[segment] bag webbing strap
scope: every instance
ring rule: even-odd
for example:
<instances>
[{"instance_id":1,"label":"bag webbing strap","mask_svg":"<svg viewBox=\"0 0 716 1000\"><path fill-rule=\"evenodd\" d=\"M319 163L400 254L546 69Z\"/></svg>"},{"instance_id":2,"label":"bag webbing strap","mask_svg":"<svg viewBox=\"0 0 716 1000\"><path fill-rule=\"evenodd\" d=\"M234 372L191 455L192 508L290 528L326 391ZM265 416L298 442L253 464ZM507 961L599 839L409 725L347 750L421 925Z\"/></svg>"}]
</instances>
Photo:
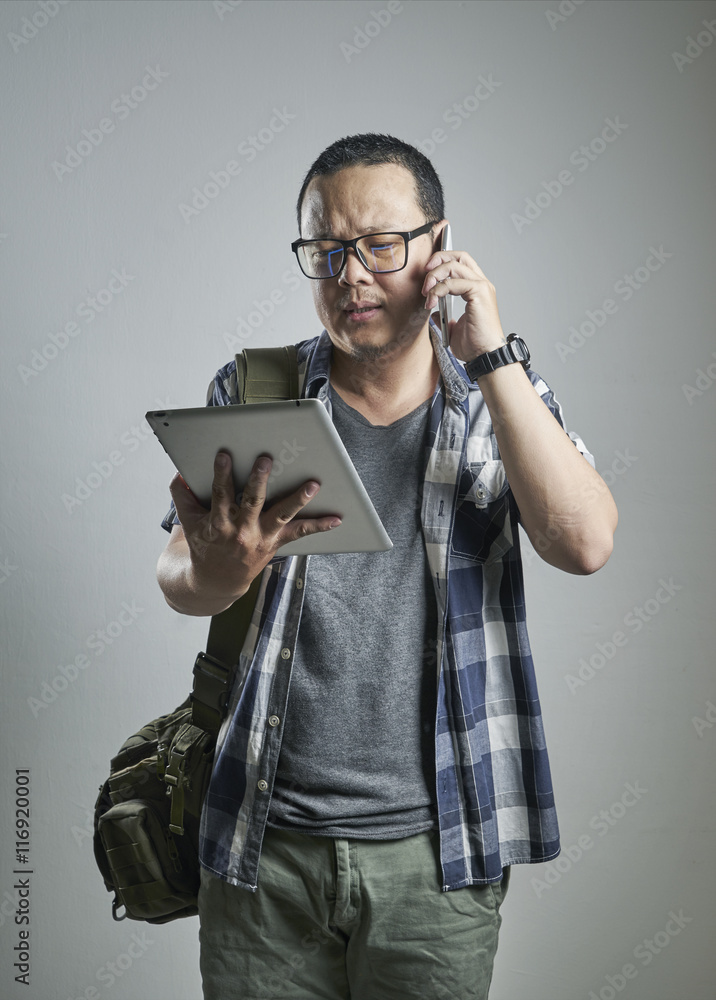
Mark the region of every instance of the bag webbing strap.
<instances>
[{"instance_id":1,"label":"bag webbing strap","mask_svg":"<svg viewBox=\"0 0 716 1000\"><path fill-rule=\"evenodd\" d=\"M214 735L218 732L223 718L235 671L250 624L262 577L260 573L244 596L223 612L212 617L205 653L200 653L194 665L194 684L191 699L193 724ZM243 403L289 400L299 397L298 366L295 346L288 347L248 349L236 355L238 398Z\"/></svg>"},{"instance_id":2,"label":"bag webbing strap","mask_svg":"<svg viewBox=\"0 0 716 1000\"><path fill-rule=\"evenodd\" d=\"M159 900L170 898L178 894L173 892L166 880L161 879L157 881L119 887L118 891L121 896L121 901L119 905L134 906L155 902Z\"/></svg>"},{"instance_id":3,"label":"bag webbing strap","mask_svg":"<svg viewBox=\"0 0 716 1000\"><path fill-rule=\"evenodd\" d=\"M294 399L298 397L298 371L295 346L290 346L276 348L261 348L246 350L236 356L237 383L239 400L243 403L253 403Z\"/></svg>"},{"instance_id":4,"label":"bag webbing strap","mask_svg":"<svg viewBox=\"0 0 716 1000\"><path fill-rule=\"evenodd\" d=\"M217 734L224 716L236 666L248 631L261 582L261 573L250 586L245 595L223 612L212 617L205 652L198 655L194 667L194 683L191 700L192 704L192 724L214 735Z\"/></svg>"}]
</instances>

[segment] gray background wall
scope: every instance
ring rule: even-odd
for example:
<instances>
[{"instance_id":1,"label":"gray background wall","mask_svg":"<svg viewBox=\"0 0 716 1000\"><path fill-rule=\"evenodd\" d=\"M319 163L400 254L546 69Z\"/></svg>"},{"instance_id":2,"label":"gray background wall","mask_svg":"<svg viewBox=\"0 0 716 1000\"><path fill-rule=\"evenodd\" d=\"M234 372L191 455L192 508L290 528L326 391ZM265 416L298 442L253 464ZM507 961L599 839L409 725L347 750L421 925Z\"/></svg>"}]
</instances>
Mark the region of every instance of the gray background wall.
<instances>
[{"instance_id":1,"label":"gray background wall","mask_svg":"<svg viewBox=\"0 0 716 1000\"><path fill-rule=\"evenodd\" d=\"M153 578L172 467L142 421L145 410L168 405L200 405L213 372L242 347L291 342L319 333L308 287L292 276L293 203L304 171L318 152L341 134L391 131L430 152L444 183L456 247L468 249L496 286L505 331L519 330L613 490L621 515L613 559L593 578L568 577L526 553L529 616L561 821L564 853L556 863L515 868L492 990L493 1000L707 1000L714 997L713 765L716 742L713 588L713 518L716 345L714 334L715 2L392 2L70 2L11 1L0 7L2 182L0 221L3 458L0 542L3 665L0 871L1 979L4 997L192 1000L200 996L196 918L159 928L115 922L91 853L91 811L110 756L135 728L184 699L207 622L177 616L166 606ZM31 775L31 987L14 983L15 896L14 776L25 767ZM602 141L607 118L619 126Z\"/></svg>"}]
</instances>

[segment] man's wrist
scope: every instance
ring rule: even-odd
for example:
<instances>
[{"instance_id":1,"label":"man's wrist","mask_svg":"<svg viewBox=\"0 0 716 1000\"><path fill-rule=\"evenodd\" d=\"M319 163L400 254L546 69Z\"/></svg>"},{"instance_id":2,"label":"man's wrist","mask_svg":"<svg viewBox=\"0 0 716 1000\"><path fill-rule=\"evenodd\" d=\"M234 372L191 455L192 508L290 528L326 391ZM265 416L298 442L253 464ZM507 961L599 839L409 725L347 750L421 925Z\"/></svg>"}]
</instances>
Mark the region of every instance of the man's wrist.
<instances>
[{"instance_id":1,"label":"man's wrist","mask_svg":"<svg viewBox=\"0 0 716 1000\"><path fill-rule=\"evenodd\" d=\"M512 365L516 363L521 365L525 370L529 368L530 356L529 350L523 340L512 332L504 344L497 348L483 353L465 364L466 373L472 382L477 382L478 378L491 373L503 367Z\"/></svg>"},{"instance_id":2,"label":"man's wrist","mask_svg":"<svg viewBox=\"0 0 716 1000\"><path fill-rule=\"evenodd\" d=\"M217 574L205 573L191 564L186 570L184 578L184 592L187 606L213 610L197 612L204 614L217 614L229 607L244 595L249 588L251 581L244 586L238 586L234 589L216 585Z\"/></svg>"}]
</instances>

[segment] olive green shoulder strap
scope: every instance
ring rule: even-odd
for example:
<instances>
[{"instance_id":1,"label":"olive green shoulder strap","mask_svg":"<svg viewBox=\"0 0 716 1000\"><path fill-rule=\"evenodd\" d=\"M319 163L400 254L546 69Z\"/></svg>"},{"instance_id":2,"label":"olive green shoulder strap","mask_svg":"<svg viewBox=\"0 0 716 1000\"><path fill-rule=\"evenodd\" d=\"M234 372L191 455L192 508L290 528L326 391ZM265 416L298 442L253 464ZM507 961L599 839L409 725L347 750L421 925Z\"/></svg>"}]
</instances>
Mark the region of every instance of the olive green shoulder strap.
<instances>
[{"instance_id":1,"label":"olive green shoulder strap","mask_svg":"<svg viewBox=\"0 0 716 1000\"><path fill-rule=\"evenodd\" d=\"M238 396L240 403L253 403L296 399L299 395L298 369L296 351L294 345L276 348L247 349L236 355L236 365Z\"/></svg>"},{"instance_id":2,"label":"olive green shoulder strap","mask_svg":"<svg viewBox=\"0 0 716 1000\"><path fill-rule=\"evenodd\" d=\"M218 733L232 686L234 673L250 624L262 577L260 573L245 595L223 612L212 617L207 640L206 653L200 653L194 665L194 684L191 698L193 724L212 733ZM298 365L295 346L274 348L247 349L236 355L238 397L241 404L296 399L299 395Z\"/></svg>"}]
</instances>

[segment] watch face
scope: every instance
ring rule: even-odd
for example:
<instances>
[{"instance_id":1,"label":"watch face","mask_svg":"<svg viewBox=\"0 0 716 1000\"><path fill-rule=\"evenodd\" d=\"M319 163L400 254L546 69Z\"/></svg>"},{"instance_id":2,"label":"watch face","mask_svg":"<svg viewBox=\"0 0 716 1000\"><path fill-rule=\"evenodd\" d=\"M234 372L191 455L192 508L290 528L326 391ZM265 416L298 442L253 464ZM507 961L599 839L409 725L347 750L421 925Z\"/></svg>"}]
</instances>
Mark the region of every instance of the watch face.
<instances>
[{"instance_id":1,"label":"watch face","mask_svg":"<svg viewBox=\"0 0 716 1000\"><path fill-rule=\"evenodd\" d=\"M522 339L516 336L515 336L508 341L514 357L521 362L526 362L530 360L530 354L526 345Z\"/></svg>"}]
</instances>

